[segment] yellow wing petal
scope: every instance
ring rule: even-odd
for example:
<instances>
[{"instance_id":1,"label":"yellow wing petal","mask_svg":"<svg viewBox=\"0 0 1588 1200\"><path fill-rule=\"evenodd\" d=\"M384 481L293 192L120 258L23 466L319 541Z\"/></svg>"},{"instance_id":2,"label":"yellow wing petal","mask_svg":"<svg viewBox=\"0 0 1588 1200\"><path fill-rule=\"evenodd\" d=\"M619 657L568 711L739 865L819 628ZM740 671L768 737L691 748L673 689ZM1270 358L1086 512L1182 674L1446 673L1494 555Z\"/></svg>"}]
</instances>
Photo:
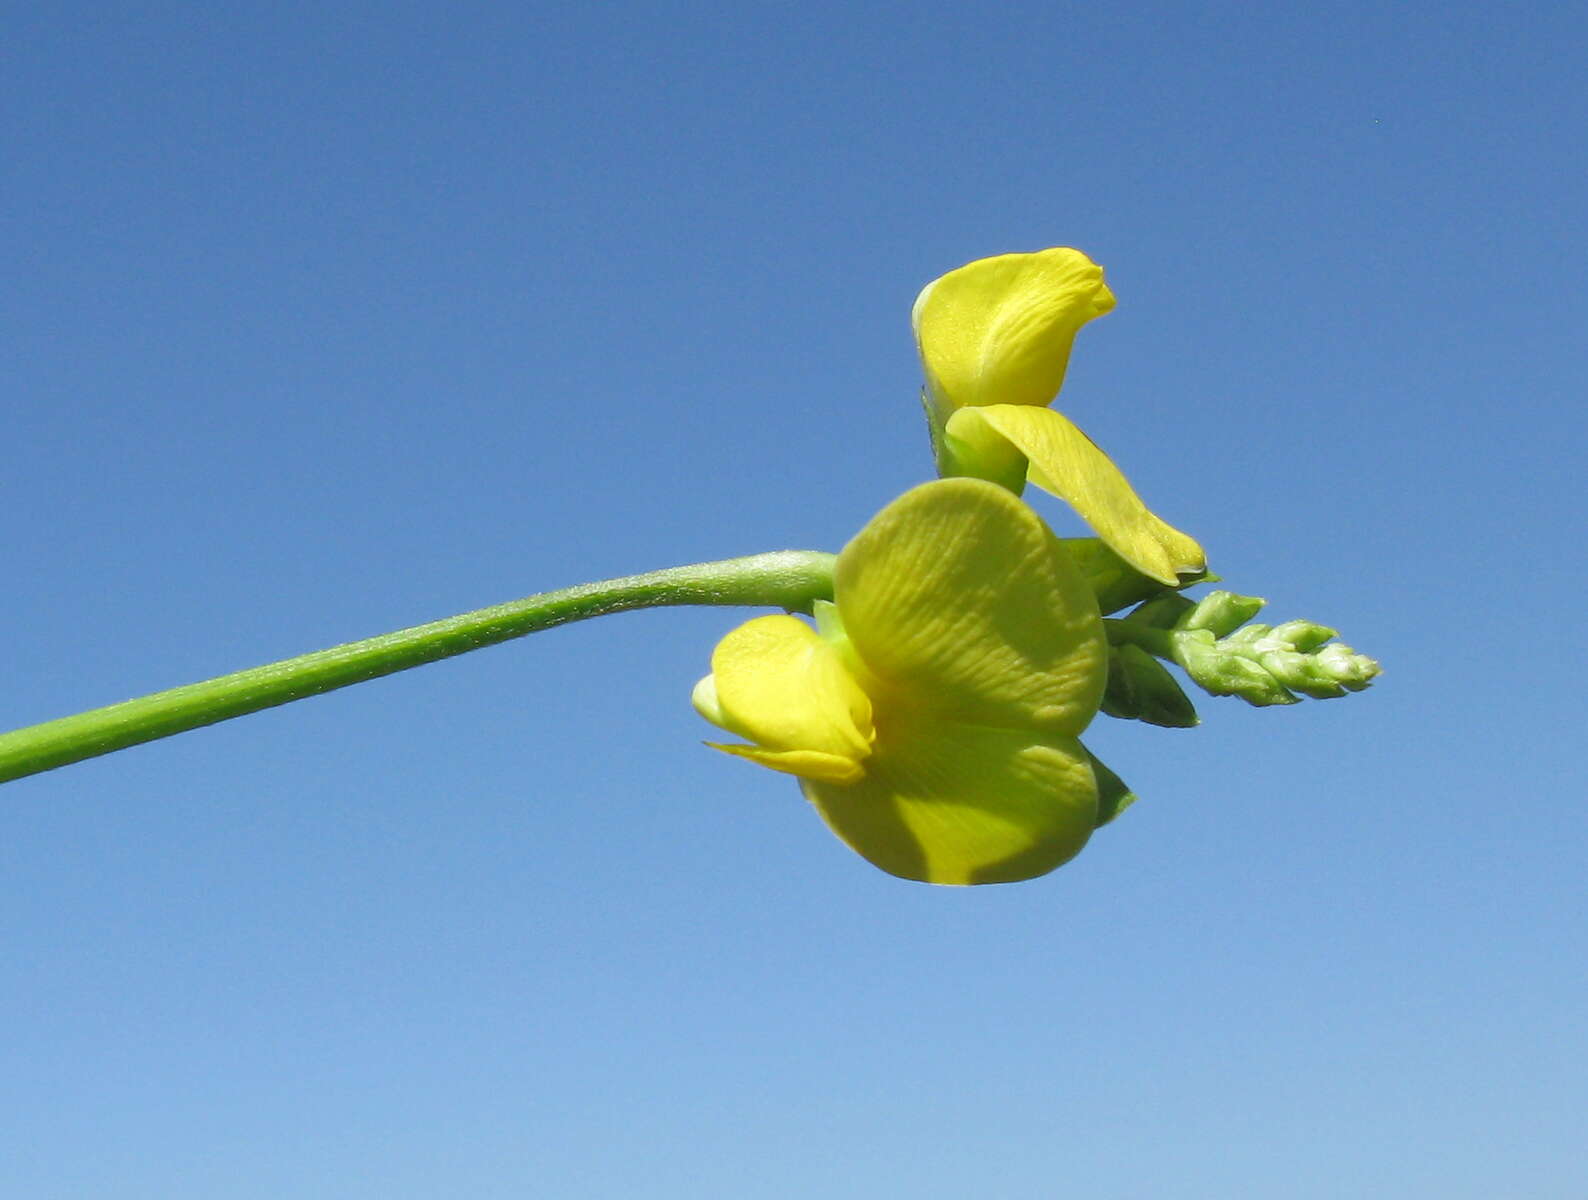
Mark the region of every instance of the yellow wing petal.
<instances>
[{"instance_id":1,"label":"yellow wing petal","mask_svg":"<svg viewBox=\"0 0 1588 1200\"><path fill-rule=\"evenodd\" d=\"M835 572L836 602L854 654L871 677L864 681L879 714L889 708L923 709L977 725L1078 736L1097 710L1106 676L1106 650L1097 603L1084 579L1039 517L1007 491L985 481L959 478L918 486L886 507L841 551Z\"/></svg>"},{"instance_id":2,"label":"yellow wing petal","mask_svg":"<svg viewBox=\"0 0 1588 1200\"><path fill-rule=\"evenodd\" d=\"M1014 446L1029 459L1029 481L1067 501L1109 547L1142 573L1171 586L1180 574L1198 573L1205 568L1205 555L1197 542L1156 517L1143 503L1120 470L1079 428L1055 410L1001 404L956 412L947 422L947 436L975 445L993 437Z\"/></svg>"},{"instance_id":3,"label":"yellow wing petal","mask_svg":"<svg viewBox=\"0 0 1588 1200\"><path fill-rule=\"evenodd\" d=\"M1092 770L1079 743L1067 737L1040 738L1012 731L980 729L916 720L901 723L881 722L877 750L862 781L850 787L806 780L801 787L835 834L859 854L890 874L924 882L959 885L1010 882L1041 876L1070 859L1085 845L1097 819L1097 792Z\"/></svg>"},{"instance_id":4,"label":"yellow wing petal","mask_svg":"<svg viewBox=\"0 0 1588 1200\"><path fill-rule=\"evenodd\" d=\"M919 295L911 317L933 400L941 411L962 406L1000 403L1046 405L1053 400L1062 385L1073 340L1083 324L1113 309L1115 299L1103 281L1103 270L1077 249L1055 248L1028 254L1009 254L975 261L932 282Z\"/></svg>"},{"instance_id":5,"label":"yellow wing petal","mask_svg":"<svg viewBox=\"0 0 1588 1200\"><path fill-rule=\"evenodd\" d=\"M788 615L755 618L727 634L712 653L712 675L697 688L697 708L710 720L756 744L753 748L718 747L777 769L824 779L857 778L872 743L871 704L830 644L803 622Z\"/></svg>"}]
</instances>

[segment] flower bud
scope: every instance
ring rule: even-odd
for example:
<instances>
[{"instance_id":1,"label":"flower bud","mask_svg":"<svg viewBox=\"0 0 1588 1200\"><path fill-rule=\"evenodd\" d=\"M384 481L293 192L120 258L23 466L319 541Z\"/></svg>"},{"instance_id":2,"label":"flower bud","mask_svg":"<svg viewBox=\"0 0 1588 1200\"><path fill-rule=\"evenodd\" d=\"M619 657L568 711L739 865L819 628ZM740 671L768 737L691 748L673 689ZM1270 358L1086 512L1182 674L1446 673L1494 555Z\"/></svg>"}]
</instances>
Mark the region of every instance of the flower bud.
<instances>
[{"instance_id":1,"label":"flower bud","mask_svg":"<svg viewBox=\"0 0 1588 1200\"><path fill-rule=\"evenodd\" d=\"M1111 648L1107 681L1101 709L1107 715L1123 719L1136 719L1156 726L1170 728L1191 728L1200 723L1195 708L1174 678L1158 660L1137 646L1127 644Z\"/></svg>"},{"instance_id":2,"label":"flower bud","mask_svg":"<svg viewBox=\"0 0 1588 1200\"><path fill-rule=\"evenodd\" d=\"M1349 690L1358 691L1367 687L1372 679L1382 672L1377 660L1355 652L1352 648L1341 643L1334 643L1319 650L1314 657L1320 671L1329 678L1337 681Z\"/></svg>"},{"instance_id":3,"label":"flower bud","mask_svg":"<svg viewBox=\"0 0 1588 1200\"><path fill-rule=\"evenodd\" d=\"M1345 693L1344 686L1323 673L1314 657L1294 650L1268 650L1260 653L1256 661L1286 687L1315 699L1337 698Z\"/></svg>"},{"instance_id":4,"label":"flower bud","mask_svg":"<svg viewBox=\"0 0 1588 1200\"><path fill-rule=\"evenodd\" d=\"M1336 630L1310 621L1298 619L1286 622L1272 629L1272 636L1290 649L1308 654L1338 635Z\"/></svg>"},{"instance_id":5,"label":"flower bud","mask_svg":"<svg viewBox=\"0 0 1588 1200\"><path fill-rule=\"evenodd\" d=\"M1205 596L1177 622L1176 628L1209 630L1218 638L1232 633L1247 622L1263 608L1266 602L1261 598L1238 595L1229 591L1215 590Z\"/></svg>"}]
</instances>

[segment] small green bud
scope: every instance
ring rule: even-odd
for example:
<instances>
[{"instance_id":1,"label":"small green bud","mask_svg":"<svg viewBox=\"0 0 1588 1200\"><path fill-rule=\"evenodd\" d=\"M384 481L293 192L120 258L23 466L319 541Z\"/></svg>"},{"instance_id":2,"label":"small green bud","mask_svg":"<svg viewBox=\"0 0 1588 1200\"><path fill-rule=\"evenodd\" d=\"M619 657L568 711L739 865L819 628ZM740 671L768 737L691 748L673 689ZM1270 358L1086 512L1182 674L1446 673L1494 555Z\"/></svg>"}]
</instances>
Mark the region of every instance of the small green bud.
<instances>
[{"instance_id":1,"label":"small green bud","mask_svg":"<svg viewBox=\"0 0 1588 1200\"><path fill-rule=\"evenodd\" d=\"M1263 651L1258 654L1256 661L1286 687L1315 699L1337 698L1345 693L1344 687L1321 671L1315 658L1299 651L1279 649Z\"/></svg>"},{"instance_id":2,"label":"small green bud","mask_svg":"<svg viewBox=\"0 0 1588 1200\"><path fill-rule=\"evenodd\" d=\"M1226 646L1253 646L1267 638L1272 631L1272 627L1266 624L1259 623L1246 626L1237 630L1224 639Z\"/></svg>"},{"instance_id":3,"label":"small green bud","mask_svg":"<svg viewBox=\"0 0 1588 1200\"><path fill-rule=\"evenodd\" d=\"M1122 719L1136 719L1156 726L1170 728L1191 728L1200 723L1194 706L1174 678L1160 662L1141 648L1131 644L1111 647L1107 681L1101 709L1107 715Z\"/></svg>"},{"instance_id":4,"label":"small green bud","mask_svg":"<svg viewBox=\"0 0 1588 1200\"><path fill-rule=\"evenodd\" d=\"M1346 688L1353 691L1363 690L1381 671L1380 663L1368 656L1359 654L1350 647L1340 643L1333 643L1318 651L1314 657L1320 671Z\"/></svg>"},{"instance_id":5,"label":"small green bud","mask_svg":"<svg viewBox=\"0 0 1588 1200\"><path fill-rule=\"evenodd\" d=\"M1272 636L1290 649L1304 653L1311 652L1338 635L1337 631L1310 621L1302 620L1292 620L1272 628Z\"/></svg>"},{"instance_id":6,"label":"small green bud","mask_svg":"<svg viewBox=\"0 0 1588 1200\"><path fill-rule=\"evenodd\" d=\"M1177 621L1176 628L1207 630L1220 637L1230 634L1246 623L1264 607L1265 600L1255 597L1241 596L1225 590L1216 590L1209 593Z\"/></svg>"}]
</instances>

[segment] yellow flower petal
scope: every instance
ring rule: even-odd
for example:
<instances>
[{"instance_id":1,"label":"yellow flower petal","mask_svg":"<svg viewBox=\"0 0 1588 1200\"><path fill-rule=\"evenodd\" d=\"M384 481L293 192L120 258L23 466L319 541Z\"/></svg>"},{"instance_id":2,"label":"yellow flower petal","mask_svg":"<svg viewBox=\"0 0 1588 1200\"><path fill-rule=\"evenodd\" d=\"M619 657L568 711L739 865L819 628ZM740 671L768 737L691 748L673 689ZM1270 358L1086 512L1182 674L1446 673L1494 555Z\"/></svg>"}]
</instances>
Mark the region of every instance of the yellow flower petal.
<instances>
[{"instance_id":1,"label":"yellow flower petal","mask_svg":"<svg viewBox=\"0 0 1588 1200\"><path fill-rule=\"evenodd\" d=\"M1013 446L1029 459L1029 481L1067 501L1109 547L1142 573L1173 586L1179 574L1198 573L1205 568L1205 554L1196 541L1161 520L1146 507L1119 469L1081 430L1060 413L1051 409L1001 404L955 412L946 425L947 436L976 448L997 440Z\"/></svg>"},{"instance_id":2,"label":"yellow flower petal","mask_svg":"<svg viewBox=\"0 0 1588 1200\"><path fill-rule=\"evenodd\" d=\"M1055 248L1029 254L1009 254L975 261L930 283L918 296L911 318L933 401L941 412L968 405L1011 404L1048 405L1062 386L1073 339L1083 324L1113 309L1115 299L1103 281L1103 270L1077 249Z\"/></svg>"},{"instance_id":3,"label":"yellow flower petal","mask_svg":"<svg viewBox=\"0 0 1588 1200\"><path fill-rule=\"evenodd\" d=\"M1106 646L1096 602L1083 577L1037 515L1005 490L979 479L949 479L918 486L883 509L840 553L835 571L836 601L851 646L869 678L861 678L880 712L893 708L929 711L942 718L1000 728L1077 736L1096 713L1106 675Z\"/></svg>"},{"instance_id":4,"label":"yellow flower petal","mask_svg":"<svg viewBox=\"0 0 1588 1200\"><path fill-rule=\"evenodd\" d=\"M1075 736L1096 712L1106 674L1106 649L1096 603L1080 571L1040 519L1006 490L980 479L955 478L922 485L887 506L843 549L835 569L836 604L822 610L824 637L792 617L758 617L730 633L713 654L713 672L695 688L695 704L705 717L755 743L718 749L800 777L806 794L838 836L874 864L901 877L951 885L1008 882L1042 875L1078 853L1098 820L1098 791L1091 763Z\"/></svg>"},{"instance_id":5,"label":"yellow flower petal","mask_svg":"<svg viewBox=\"0 0 1588 1200\"><path fill-rule=\"evenodd\" d=\"M850 787L808 780L801 787L836 835L870 862L893 875L924 882L961 885L1012 882L1044 874L1072 858L1085 844L1097 820L1097 790L1085 752L1075 739L890 718L880 723L877 754L864 779Z\"/></svg>"},{"instance_id":6,"label":"yellow flower petal","mask_svg":"<svg viewBox=\"0 0 1588 1200\"><path fill-rule=\"evenodd\" d=\"M697 688L697 708L710 720L756 744L752 747L717 747L783 771L825 779L859 778L861 762L871 753L872 730L870 701L854 680L831 645L807 625L793 616L780 615L755 618L729 633L717 646L712 656L712 675Z\"/></svg>"}]
</instances>

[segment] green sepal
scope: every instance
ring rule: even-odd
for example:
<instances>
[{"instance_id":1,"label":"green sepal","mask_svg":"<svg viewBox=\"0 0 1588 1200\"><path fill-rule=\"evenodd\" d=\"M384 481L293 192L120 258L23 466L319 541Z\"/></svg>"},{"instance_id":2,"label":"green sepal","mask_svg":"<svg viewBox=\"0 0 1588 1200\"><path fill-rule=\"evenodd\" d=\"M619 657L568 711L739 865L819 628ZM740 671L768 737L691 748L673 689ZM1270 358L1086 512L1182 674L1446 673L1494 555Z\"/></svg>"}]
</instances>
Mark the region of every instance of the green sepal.
<instances>
[{"instance_id":1,"label":"green sepal","mask_svg":"<svg viewBox=\"0 0 1588 1200\"><path fill-rule=\"evenodd\" d=\"M1137 796L1122 780L1083 745L1082 749L1086 754L1092 768L1098 791L1098 806L1095 827L1100 827L1108 823L1137 800Z\"/></svg>"},{"instance_id":2,"label":"green sepal","mask_svg":"<svg viewBox=\"0 0 1588 1200\"><path fill-rule=\"evenodd\" d=\"M1109 716L1122 719L1133 719L1164 728L1192 728L1200 723L1194 706L1174 678L1158 660L1138 646L1128 643L1110 647L1109 670L1101 711Z\"/></svg>"}]
</instances>

